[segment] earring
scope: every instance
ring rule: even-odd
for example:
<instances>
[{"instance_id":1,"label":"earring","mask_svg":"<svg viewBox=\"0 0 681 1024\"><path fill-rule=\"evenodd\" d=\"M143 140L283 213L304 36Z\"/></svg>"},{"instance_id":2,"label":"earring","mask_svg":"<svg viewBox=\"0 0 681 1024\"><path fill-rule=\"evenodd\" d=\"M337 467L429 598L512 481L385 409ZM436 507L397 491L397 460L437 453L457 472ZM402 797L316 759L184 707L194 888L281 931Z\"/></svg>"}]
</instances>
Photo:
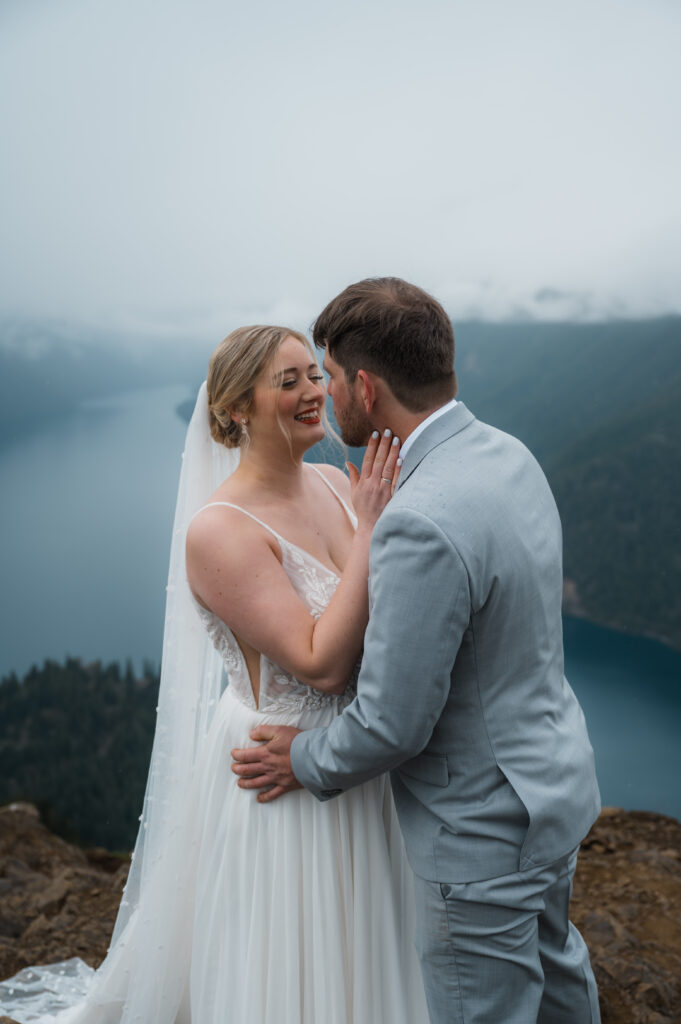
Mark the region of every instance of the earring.
<instances>
[{"instance_id":1,"label":"earring","mask_svg":"<svg viewBox=\"0 0 681 1024\"><path fill-rule=\"evenodd\" d=\"M246 443L250 442L249 436L247 428L247 418L242 418L241 423L241 430L242 440Z\"/></svg>"}]
</instances>

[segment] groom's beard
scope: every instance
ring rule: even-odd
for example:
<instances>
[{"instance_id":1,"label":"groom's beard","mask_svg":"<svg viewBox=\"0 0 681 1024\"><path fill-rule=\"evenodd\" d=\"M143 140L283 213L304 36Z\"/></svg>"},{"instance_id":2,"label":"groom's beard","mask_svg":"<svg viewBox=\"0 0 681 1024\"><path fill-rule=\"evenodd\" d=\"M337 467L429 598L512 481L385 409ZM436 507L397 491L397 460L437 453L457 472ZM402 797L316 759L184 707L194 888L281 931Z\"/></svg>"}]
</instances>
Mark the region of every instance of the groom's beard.
<instances>
[{"instance_id":1,"label":"groom's beard","mask_svg":"<svg viewBox=\"0 0 681 1024\"><path fill-rule=\"evenodd\" d=\"M342 412L334 406L334 412L343 442L351 447L362 447L366 445L374 428L362 405L358 402L350 401Z\"/></svg>"}]
</instances>

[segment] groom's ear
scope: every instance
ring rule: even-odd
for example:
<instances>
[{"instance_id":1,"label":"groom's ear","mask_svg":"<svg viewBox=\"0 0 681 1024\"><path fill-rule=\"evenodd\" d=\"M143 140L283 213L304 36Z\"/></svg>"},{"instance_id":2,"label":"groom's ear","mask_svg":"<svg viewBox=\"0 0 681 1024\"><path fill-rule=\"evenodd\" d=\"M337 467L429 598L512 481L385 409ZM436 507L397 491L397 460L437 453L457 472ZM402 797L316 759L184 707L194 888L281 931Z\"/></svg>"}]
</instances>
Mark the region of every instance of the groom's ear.
<instances>
[{"instance_id":1,"label":"groom's ear","mask_svg":"<svg viewBox=\"0 0 681 1024\"><path fill-rule=\"evenodd\" d=\"M357 381L359 382L360 398L364 406L366 413L370 415L376 400L376 383L373 374L361 369L357 371Z\"/></svg>"}]
</instances>

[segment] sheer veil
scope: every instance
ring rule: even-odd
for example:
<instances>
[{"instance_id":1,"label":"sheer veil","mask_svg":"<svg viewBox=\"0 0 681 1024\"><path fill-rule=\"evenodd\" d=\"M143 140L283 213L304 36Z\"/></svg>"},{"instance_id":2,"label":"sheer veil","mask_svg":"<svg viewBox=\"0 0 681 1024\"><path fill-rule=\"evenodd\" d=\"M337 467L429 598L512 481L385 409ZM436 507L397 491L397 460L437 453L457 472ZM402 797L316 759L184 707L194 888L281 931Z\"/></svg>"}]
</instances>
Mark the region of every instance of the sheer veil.
<instances>
[{"instance_id":1,"label":"sheer veil","mask_svg":"<svg viewBox=\"0 0 681 1024\"><path fill-rule=\"evenodd\" d=\"M235 471L239 463L239 449L226 449L210 437L206 382L201 385L186 436L171 543L157 721L143 810L130 873L112 937L112 948L120 940L133 913L143 899L152 874L167 861L173 835L182 823L193 766L220 696L223 664L198 616L185 572L185 538L190 521L220 483Z\"/></svg>"},{"instance_id":2,"label":"sheer veil","mask_svg":"<svg viewBox=\"0 0 681 1024\"><path fill-rule=\"evenodd\" d=\"M183 1021L187 978L177 971L177 964L188 964L192 929L192 863L199 824L193 820L192 782L193 770L221 694L223 664L201 622L187 582L185 567L185 539L189 522L219 484L239 466L239 451L215 443L210 436L206 382L202 383L186 436L171 543L157 722L143 808L132 863L106 960L94 975L79 961L68 961L48 969L27 968L11 982L12 999L4 1001L11 983L0 986L0 1004L4 1013L12 1011L23 1021L52 1020L70 1024L130 1024L137 1022Z\"/></svg>"},{"instance_id":3,"label":"sheer veil","mask_svg":"<svg viewBox=\"0 0 681 1024\"><path fill-rule=\"evenodd\" d=\"M176 959L175 943L191 944L191 898L187 890L193 876L190 862L196 829L192 820L191 787L194 766L221 694L223 664L199 618L187 581L185 566L185 539L190 521L220 483L235 471L239 463L239 451L214 442L210 434L206 382L200 388L185 440L171 543L157 721L146 791L132 863L111 942L110 954L100 970L103 1003L125 993L125 1007L120 1024L137 1019L148 1021L163 1019L182 998L181 984L185 983L167 968L190 959ZM115 984L109 994L108 975ZM121 977L119 961L126 961ZM98 999L96 980L93 998Z\"/></svg>"}]
</instances>

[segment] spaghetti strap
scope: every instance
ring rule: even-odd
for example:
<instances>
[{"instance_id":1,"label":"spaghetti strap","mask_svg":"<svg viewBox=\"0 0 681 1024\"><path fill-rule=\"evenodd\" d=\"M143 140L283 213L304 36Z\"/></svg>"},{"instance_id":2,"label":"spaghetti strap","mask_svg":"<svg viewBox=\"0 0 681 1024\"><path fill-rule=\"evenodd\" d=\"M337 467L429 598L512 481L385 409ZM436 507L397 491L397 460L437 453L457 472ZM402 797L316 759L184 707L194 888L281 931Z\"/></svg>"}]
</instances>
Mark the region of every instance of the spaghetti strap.
<instances>
[{"instance_id":1,"label":"spaghetti strap","mask_svg":"<svg viewBox=\"0 0 681 1024\"><path fill-rule=\"evenodd\" d=\"M357 527L357 517L353 510L352 510L326 476L313 464L309 464L311 469L319 476L330 490L335 496L343 508L347 515L350 522L355 530Z\"/></svg>"},{"instance_id":2,"label":"spaghetti strap","mask_svg":"<svg viewBox=\"0 0 681 1024\"><path fill-rule=\"evenodd\" d=\"M277 541L282 551L287 548L294 548L320 564L329 572L338 575L337 570L330 568L305 549L283 537L268 524L243 507L229 502L220 501L209 503L203 506L195 513L193 518L206 509L213 507L227 507L237 510L258 524L271 534ZM319 476L334 495L346 513L353 529L357 529L357 517L335 488L321 471L314 465L308 464L313 471Z\"/></svg>"},{"instance_id":3,"label":"spaghetti strap","mask_svg":"<svg viewBox=\"0 0 681 1024\"><path fill-rule=\"evenodd\" d=\"M229 502L212 502L205 505L196 512L194 517L207 508L216 507L229 507L239 511L257 523L273 535L278 542L289 543L271 527L266 523L247 510L240 506Z\"/></svg>"},{"instance_id":4,"label":"spaghetti strap","mask_svg":"<svg viewBox=\"0 0 681 1024\"><path fill-rule=\"evenodd\" d=\"M228 507L239 511L268 531L276 540L284 556L286 551L292 549L311 559L332 575L339 577L340 571L327 565L302 547L288 540L277 532L269 525L241 506L228 502L211 502L196 511L195 516L205 509L213 507ZM356 520L353 520L351 511L331 486L329 485L349 516L351 524L356 529Z\"/></svg>"}]
</instances>

